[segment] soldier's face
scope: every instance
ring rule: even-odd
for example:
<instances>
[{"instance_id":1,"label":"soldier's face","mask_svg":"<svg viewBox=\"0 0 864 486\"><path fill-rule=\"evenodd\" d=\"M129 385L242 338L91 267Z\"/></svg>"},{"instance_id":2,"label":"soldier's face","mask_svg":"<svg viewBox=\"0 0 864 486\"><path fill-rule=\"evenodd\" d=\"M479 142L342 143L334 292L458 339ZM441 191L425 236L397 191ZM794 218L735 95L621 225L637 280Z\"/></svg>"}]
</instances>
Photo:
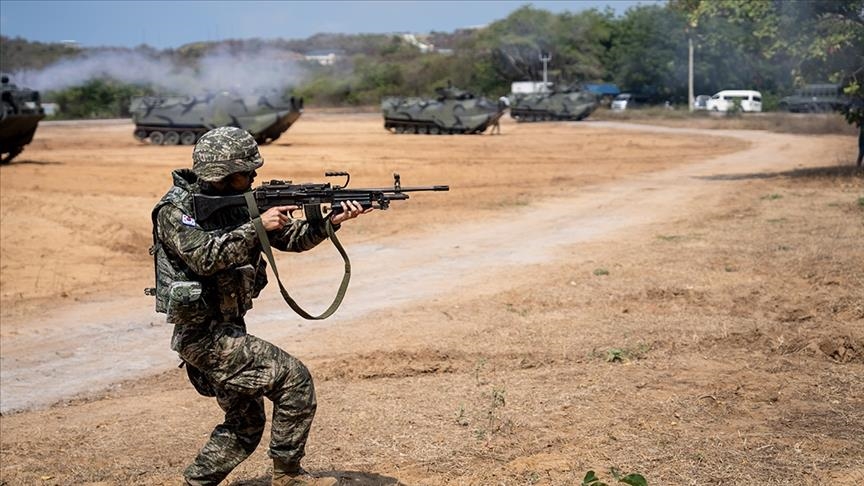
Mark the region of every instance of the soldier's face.
<instances>
[{"instance_id":1,"label":"soldier's face","mask_svg":"<svg viewBox=\"0 0 864 486\"><path fill-rule=\"evenodd\" d=\"M234 173L227 177L226 181L230 190L234 192L247 192L251 187L257 172L253 170L250 172L246 172Z\"/></svg>"}]
</instances>

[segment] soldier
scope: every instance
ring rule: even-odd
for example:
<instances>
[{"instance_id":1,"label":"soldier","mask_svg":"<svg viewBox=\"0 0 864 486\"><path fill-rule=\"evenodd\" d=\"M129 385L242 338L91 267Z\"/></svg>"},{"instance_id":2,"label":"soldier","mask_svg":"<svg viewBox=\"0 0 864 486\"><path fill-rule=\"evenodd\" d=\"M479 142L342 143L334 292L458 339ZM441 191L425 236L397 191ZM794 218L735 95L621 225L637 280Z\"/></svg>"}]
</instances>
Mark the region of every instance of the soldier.
<instances>
[{"instance_id":1,"label":"soldier","mask_svg":"<svg viewBox=\"0 0 864 486\"><path fill-rule=\"evenodd\" d=\"M207 442L184 472L185 483L191 485L216 485L257 448L265 427L264 396L273 402L269 455L273 460L273 485L336 484L335 478L314 477L302 469L300 464L316 407L314 387L309 371L301 362L278 347L246 332L244 316L267 282L266 264L261 255L262 249L246 208L226 209L204 222L195 221L192 207L192 194L227 195L249 191L257 171L264 164L256 143L250 134L240 128L222 127L205 133L194 147L192 168L173 171L174 185L153 209L157 311L167 313L166 321L175 325L171 345L184 362L191 382L201 395L214 397L225 413L224 422L216 427ZM326 223L336 229L344 222L367 212L355 201L343 205L344 212L318 223L290 218L295 206L274 207L260 215L273 247L283 251L299 252L309 250L327 238Z\"/></svg>"},{"instance_id":2,"label":"soldier","mask_svg":"<svg viewBox=\"0 0 864 486\"><path fill-rule=\"evenodd\" d=\"M499 111L506 110L510 105L509 99L506 95L502 95L498 100L498 105ZM490 133L492 135L501 133L500 125L500 121L496 118L492 125Z\"/></svg>"}]
</instances>

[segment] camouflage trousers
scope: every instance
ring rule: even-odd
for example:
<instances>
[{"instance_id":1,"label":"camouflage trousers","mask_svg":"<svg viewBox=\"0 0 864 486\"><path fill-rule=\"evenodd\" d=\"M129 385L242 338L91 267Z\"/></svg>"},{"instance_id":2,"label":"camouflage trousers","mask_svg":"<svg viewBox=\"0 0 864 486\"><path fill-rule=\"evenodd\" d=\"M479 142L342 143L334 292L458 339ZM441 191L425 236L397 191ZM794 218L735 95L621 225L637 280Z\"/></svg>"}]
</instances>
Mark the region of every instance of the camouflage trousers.
<instances>
[{"instance_id":1,"label":"camouflage trousers","mask_svg":"<svg viewBox=\"0 0 864 486\"><path fill-rule=\"evenodd\" d=\"M172 347L186 363L190 379L198 392L206 396L215 396L218 404L225 413L224 422L215 427L210 437L193 462L183 473L187 483L194 485L214 485L220 482L256 449L262 437L266 422L264 396L273 402L273 407L269 455L289 464L299 464L304 454L305 445L316 409L316 400L312 379L307 369L301 362L273 344L246 333L245 324L241 321L232 323L215 322L204 326L175 326Z\"/></svg>"}]
</instances>

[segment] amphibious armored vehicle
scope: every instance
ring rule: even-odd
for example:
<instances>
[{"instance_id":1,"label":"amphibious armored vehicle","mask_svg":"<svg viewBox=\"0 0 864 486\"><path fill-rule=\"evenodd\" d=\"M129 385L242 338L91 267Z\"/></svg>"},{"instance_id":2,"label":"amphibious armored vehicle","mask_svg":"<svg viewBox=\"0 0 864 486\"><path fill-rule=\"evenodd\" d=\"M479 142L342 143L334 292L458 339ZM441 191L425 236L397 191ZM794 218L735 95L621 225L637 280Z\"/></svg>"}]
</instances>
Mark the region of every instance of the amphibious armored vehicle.
<instances>
[{"instance_id":1,"label":"amphibious armored vehicle","mask_svg":"<svg viewBox=\"0 0 864 486\"><path fill-rule=\"evenodd\" d=\"M12 83L7 75L2 75L2 90L0 90L0 163L5 164L10 162L14 157L22 152L25 146L31 142L35 133L39 121L45 117L44 109L41 104L39 92L25 88L21 88Z\"/></svg>"},{"instance_id":2,"label":"amphibious armored vehicle","mask_svg":"<svg viewBox=\"0 0 864 486\"><path fill-rule=\"evenodd\" d=\"M382 100L382 110L385 122L384 128L394 133L433 134L480 134L500 119L506 109L506 105L493 102L483 97L475 97L472 93L451 87L436 89L437 97L433 99L424 99L416 97L388 97Z\"/></svg>"},{"instance_id":3,"label":"amphibious armored vehicle","mask_svg":"<svg viewBox=\"0 0 864 486\"><path fill-rule=\"evenodd\" d=\"M303 99L292 97L287 98L271 95L249 95L245 96L227 92L199 96L154 96L133 98L130 105L130 111L135 124L134 137L141 141L148 141L155 145L194 145L200 136L211 129L223 126L232 126L244 129L251 133L259 144L266 144L276 140L299 118L303 110Z\"/></svg>"},{"instance_id":4,"label":"amphibious armored vehicle","mask_svg":"<svg viewBox=\"0 0 864 486\"><path fill-rule=\"evenodd\" d=\"M510 113L512 118L520 122L525 122L559 120L582 120L591 114L599 105L597 97L594 93L580 89L574 86L563 85L554 88L548 92L528 93L516 93L511 101Z\"/></svg>"}]
</instances>

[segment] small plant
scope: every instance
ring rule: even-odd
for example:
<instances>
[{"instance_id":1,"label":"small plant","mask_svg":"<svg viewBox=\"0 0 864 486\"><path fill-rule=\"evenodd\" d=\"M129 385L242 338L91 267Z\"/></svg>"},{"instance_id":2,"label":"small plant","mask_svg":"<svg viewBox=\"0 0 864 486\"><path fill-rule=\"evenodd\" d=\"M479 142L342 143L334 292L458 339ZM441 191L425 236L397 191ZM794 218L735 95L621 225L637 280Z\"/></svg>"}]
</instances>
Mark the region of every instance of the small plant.
<instances>
[{"instance_id":1,"label":"small plant","mask_svg":"<svg viewBox=\"0 0 864 486\"><path fill-rule=\"evenodd\" d=\"M607 269L603 268L598 268L593 271L594 276L604 276L609 275L609 271Z\"/></svg>"},{"instance_id":2,"label":"small plant","mask_svg":"<svg viewBox=\"0 0 864 486\"><path fill-rule=\"evenodd\" d=\"M457 410L456 419L456 423L459 425L464 427L468 425L470 423L465 415L465 410L464 405L460 405L458 412Z\"/></svg>"},{"instance_id":3,"label":"small plant","mask_svg":"<svg viewBox=\"0 0 864 486\"><path fill-rule=\"evenodd\" d=\"M864 196L858 198L858 204L860 207L864 207Z\"/></svg>"},{"instance_id":4,"label":"small plant","mask_svg":"<svg viewBox=\"0 0 864 486\"><path fill-rule=\"evenodd\" d=\"M664 241L674 241L682 239L684 237L677 235L658 235L657 238Z\"/></svg>"},{"instance_id":5,"label":"small plant","mask_svg":"<svg viewBox=\"0 0 864 486\"><path fill-rule=\"evenodd\" d=\"M474 376L477 387L484 383L481 379L481 372L485 367L487 361L485 357L481 357L475 364L474 371Z\"/></svg>"},{"instance_id":6,"label":"small plant","mask_svg":"<svg viewBox=\"0 0 864 486\"><path fill-rule=\"evenodd\" d=\"M642 343L637 345L636 348L609 348L603 353L595 349L592 351L591 355L596 358L601 358L610 363L621 363L629 361L642 359L647 352L651 349L650 345Z\"/></svg>"},{"instance_id":7,"label":"small plant","mask_svg":"<svg viewBox=\"0 0 864 486\"><path fill-rule=\"evenodd\" d=\"M607 362L624 362L627 352L623 350L618 348L609 348L606 353L606 358L605 358Z\"/></svg>"},{"instance_id":8,"label":"small plant","mask_svg":"<svg viewBox=\"0 0 864 486\"><path fill-rule=\"evenodd\" d=\"M505 395L505 389L502 387L493 387L492 392L492 409L502 407L506 404Z\"/></svg>"},{"instance_id":9,"label":"small plant","mask_svg":"<svg viewBox=\"0 0 864 486\"><path fill-rule=\"evenodd\" d=\"M762 200L774 200L781 199L783 196L779 194L774 193L764 196L761 197Z\"/></svg>"},{"instance_id":10,"label":"small plant","mask_svg":"<svg viewBox=\"0 0 864 486\"><path fill-rule=\"evenodd\" d=\"M610 473L617 482L626 484L632 486L647 486L647 480L642 475L634 473L622 475L618 469L614 467L610 469ZM598 478L593 470L589 470L586 474L580 486L607 486L609 485Z\"/></svg>"},{"instance_id":11,"label":"small plant","mask_svg":"<svg viewBox=\"0 0 864 486\"><path fill-rule=\"evenodd\" d=\"M529 312L527 309L521 309L511 303L507 303L506 306L506 310L513 313L523 317L527 316Z\"/></svg>"},{"instance_id":12,"label":"small plant","mask_svg":"<svg viewBox=\"0 0 864 486\"><path fill-rule=\"evenodd\" d=\"M489 398L488 407L485 411L486 421L484 425L481 421L480 425L473 430L474 435L477 440L483 440L491 437L495 434L503 431L512 430L514 424L511 420L502 418L499 412L506 404L506 391L504 387L493 386ZM467 426L468 418L461 417L461 418ZM456 422L461 424L459 415Z\"/></svg>"},{"instance_id":13,"label":"small plant","mask_svg":"<svg viewBox=\"0 0 864 486\"><path fill-rule=\"evenodd\" d=\"M765 221L768 223L782 223L786 222L786 218L776 218L774 219L769 219Z\"/></svg>"},{"instance_id":14,"label":"small plant","mask_svg":"<svg viewBox=\"0 0 864 486\"><path fill-rule=\"evenodd\" d=\"M530 484L536 484L540 481L541 477L539 473L533 471L525 475L525 478L529 485Z\"/></svg>"}]
</instances>

